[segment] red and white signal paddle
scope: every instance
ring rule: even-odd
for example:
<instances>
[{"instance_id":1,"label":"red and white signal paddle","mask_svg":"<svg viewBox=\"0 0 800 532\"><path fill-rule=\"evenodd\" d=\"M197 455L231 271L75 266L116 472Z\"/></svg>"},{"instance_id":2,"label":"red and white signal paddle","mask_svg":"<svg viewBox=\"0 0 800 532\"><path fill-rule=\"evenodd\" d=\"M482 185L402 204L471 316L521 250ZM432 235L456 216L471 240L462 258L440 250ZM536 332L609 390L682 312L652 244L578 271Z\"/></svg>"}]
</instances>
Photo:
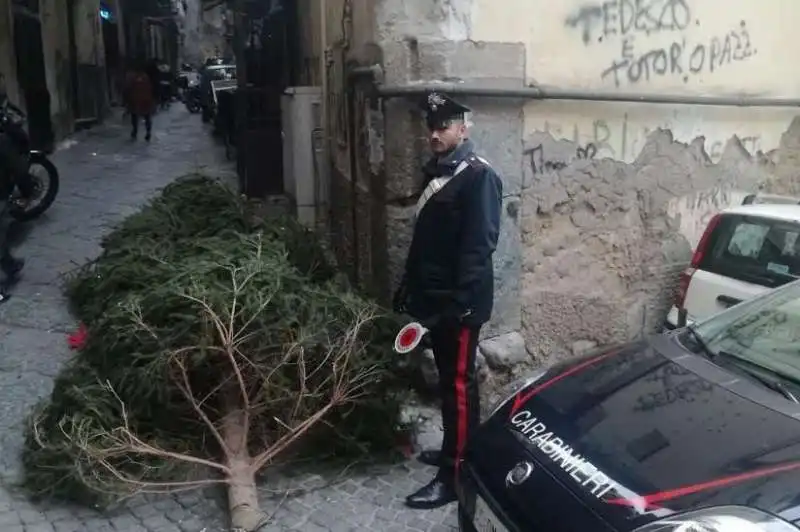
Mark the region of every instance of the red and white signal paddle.
<instances>
[{"instance_id":1,"label":"red and white signal paddle","mask_svg":"<svg viewBox=\"0 0 800 532\"><path fill-rule=\"evenodd\" d=\"M404 326L397 334L394 344L394 349L397 354L405 354L409 353L418 347L423 338L429 331L418 322L413 322Z\"/></svg>"}]
</instances>

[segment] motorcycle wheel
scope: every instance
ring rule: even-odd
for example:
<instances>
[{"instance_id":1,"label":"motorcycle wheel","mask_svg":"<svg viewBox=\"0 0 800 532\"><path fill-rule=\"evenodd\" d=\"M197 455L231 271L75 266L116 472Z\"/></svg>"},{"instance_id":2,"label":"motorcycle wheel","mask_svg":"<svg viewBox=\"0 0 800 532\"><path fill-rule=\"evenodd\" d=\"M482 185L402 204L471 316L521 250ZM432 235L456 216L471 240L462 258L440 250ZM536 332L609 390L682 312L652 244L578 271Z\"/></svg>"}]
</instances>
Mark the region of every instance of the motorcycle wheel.
<instances>
[{"instance_id":1,"label":"motorcycle wheel","mask_svg":"<svg viewBox=\"0 0 800 532\"><path fill-rule=\"evenodd\" d=\"M39 166L44 169L46 173L46 177L40 185L46 187L46 189L40 200L34 204L31 208L24 209L12 202L9 213L15 220L24 222L33 220L39 217L51 207L55 200L59 190L60 180L58 171L54 164L43 154L31 154L30 167Z\"/></svg>"},{"instance_id":2,"label":"motorcycle wheel","mask_svg":"<svg viewBox=\"0 0 800 532\"><path fill-rule=\"evenodd\" d=\"M187 101L186 106L189 112L193 114L195 114L200 111L200 107L198 103L191 101Z\"/></svg>"}]
</instances>

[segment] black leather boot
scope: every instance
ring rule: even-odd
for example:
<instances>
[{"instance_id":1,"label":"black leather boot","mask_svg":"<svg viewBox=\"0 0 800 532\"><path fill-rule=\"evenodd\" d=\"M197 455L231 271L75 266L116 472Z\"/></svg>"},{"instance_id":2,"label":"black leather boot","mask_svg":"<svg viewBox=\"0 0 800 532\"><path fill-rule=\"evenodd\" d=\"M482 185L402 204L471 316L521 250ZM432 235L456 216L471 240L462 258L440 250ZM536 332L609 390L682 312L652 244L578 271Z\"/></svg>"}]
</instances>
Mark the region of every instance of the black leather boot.
<instances>
[{"instance_id":1,"label":"black leather boot","mask_svg":"<svg viewBox=\"0 0 800 532\"><path fill-rule=\"evenodd\" d=\"M457 500L454 484L451 476L439 474L430 482L417 491L406 498L406 505L411 508L416 509L435 509L446 505Z\"/></svg>"}]
</instances>

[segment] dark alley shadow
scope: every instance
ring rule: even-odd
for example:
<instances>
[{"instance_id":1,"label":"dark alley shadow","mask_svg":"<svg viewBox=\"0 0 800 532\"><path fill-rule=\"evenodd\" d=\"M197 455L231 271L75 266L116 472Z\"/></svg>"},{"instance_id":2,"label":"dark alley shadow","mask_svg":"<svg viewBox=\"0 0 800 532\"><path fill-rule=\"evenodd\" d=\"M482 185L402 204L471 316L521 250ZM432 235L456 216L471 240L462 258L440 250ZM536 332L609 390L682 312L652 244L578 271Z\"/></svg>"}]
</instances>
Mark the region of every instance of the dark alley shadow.
<instances>
[{"instance_id":1,"label":"dark alley shadow","mask_svg":"<svg viewBox=\"0 0 800 532\"><path fill-rule=\"evenodd\" d=\"M13 221L9 226L9 231L7 236L9 244L13 247L19 246L24 242L25 242L37 223L36 221L24 222Z\"/></svg>"}]
</instances>

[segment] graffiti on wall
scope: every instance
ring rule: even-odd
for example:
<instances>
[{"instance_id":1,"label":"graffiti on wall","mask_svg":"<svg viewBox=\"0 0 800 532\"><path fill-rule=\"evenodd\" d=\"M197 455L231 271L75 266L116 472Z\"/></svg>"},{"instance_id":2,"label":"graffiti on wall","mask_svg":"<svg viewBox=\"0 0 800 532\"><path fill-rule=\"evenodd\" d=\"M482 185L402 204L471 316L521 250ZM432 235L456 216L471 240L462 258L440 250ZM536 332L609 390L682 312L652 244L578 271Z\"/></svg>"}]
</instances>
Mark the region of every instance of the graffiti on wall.
<instances>
[{"instance_id":1,"label":"graffiti on wall","mask_svg":"<svg viewBox=\"0 0 800 532\"><path fill-rule=\"evenodd\" d=\"M711 189L698 191L685 196L676 198L670 201L667 206L667 212L670 217L679 221L680 231L687 239L691 247L695 248L712 217L723 210L734 206L741 205L748 192L730 187L715 187Z\"/></svg>"},{"instance_id":2,"label":"graffiti on wall","mask_svg":"<svg viewBox=\"0 0 800 532\"><path fill-rule=\"evenodd\" d=\"M575 150L575 154L571 161L562 160L547 154L542 144L537 145L523 151L523 157L528 159L527 160L534 175L552 171L556 171L564 168L574 160L589 160L594 158L597 153L597 148L592 142L584 146L580 146Z\"/></svg>"},{"instance_id":3,"label":"graffiti on wall","mask_svg":"<svg viewBox=\"0 0 800 532\"><path fill-rule=\"evenodd\" d=\"M585 6L568 16L565 21L566 26L580 32L582 42L587 46L612 41L619 46L617 54L600 72L600 79L613 81L616 87L645 83L659 78L672 77L681 79L686 84L694 76L716 72L729 65L746 61L757 54L757 49L751 40L746 21L741 20L726 32L701 38L690 37L687 30L691 27L702 28L702 21L693 15L689 0L610 0ZM648 41L657 36L662 36L656 45Z\"/></svg>"},{"instance_id":4,"label":"graffiti on wall","mask_svg":"<svg viewBox=\"0 0 800 532\"><path fill-rule=\"evenodd\" d=\"M565 139L584 146L592 146L597 156L629 161L636 157L644 145L649 134L659 128L674 130L676 125L669 122L644 124L629 120L629 113L624 113L621 118L602 117L589 122L583 121L579 123L566 121L546 120L538 130L551 134L555 139ZM762 149L762 136L755 134L738 137L741 143L749 153L754 154ZM727 140L714 139L706 141L706 151L712 160L717 161L722 155Z\"/></svg>"}]
</instances>

